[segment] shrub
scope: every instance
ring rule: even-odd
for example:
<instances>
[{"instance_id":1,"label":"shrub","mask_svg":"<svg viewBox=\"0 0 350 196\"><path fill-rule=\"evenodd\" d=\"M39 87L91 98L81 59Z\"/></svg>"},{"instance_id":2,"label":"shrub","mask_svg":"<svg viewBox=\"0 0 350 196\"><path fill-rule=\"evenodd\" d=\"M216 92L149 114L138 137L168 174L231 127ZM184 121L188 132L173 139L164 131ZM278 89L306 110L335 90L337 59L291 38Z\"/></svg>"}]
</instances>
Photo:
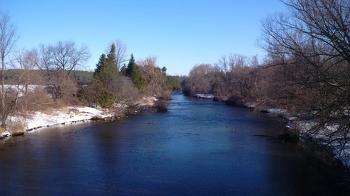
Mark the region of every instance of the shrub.
<instances>
[{"instance_id":1,"label":"shrub","mask_svg":"<svg viewBox=\"0 0 350 196\"><path fill-rule=\"evenodd\" d=\"M115 101L113 94L110 92L104 89L100 92L100 93L97 99L97 103L102 107L107 108L113 107L112 106L114 103L114 99Z\"/></svg>"}]
</instances>

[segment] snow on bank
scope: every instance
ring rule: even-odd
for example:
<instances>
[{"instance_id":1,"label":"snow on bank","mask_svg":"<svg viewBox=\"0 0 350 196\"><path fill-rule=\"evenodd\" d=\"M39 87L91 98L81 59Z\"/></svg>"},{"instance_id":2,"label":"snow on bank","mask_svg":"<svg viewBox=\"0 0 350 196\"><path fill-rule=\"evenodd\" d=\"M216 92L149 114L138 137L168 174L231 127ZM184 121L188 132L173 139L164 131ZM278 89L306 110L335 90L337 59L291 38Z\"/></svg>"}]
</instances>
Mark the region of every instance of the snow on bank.
<instances>
[{"instance_id":1,"label":"snow on bank","mask_svg":"<svg viewBox=\"0 0 350 196\"><path fill-rule=\"evenodd\" d=\"M329 143L330 138L329 138L330 135L337 135L332 133L334 133L338 130L339 126L337 125L327 126L316 131L313 131L313 128L318 124L312 120L304 121L298 120L297 115L293 115L285 109L275 108L258 108L258 104L253 102L251 103L246 103L246 106L250 108L254 108L258 111L270 114L273 116L277 116L289 121L287 127L285 128L298 130L300 134L300 137L304 138L308 138L317 142L318 144L330 147L334 154L335 158L339 159L346 167L350 167L350 142L345 145L341 143L337 140L334 142ZM338 136L338 138L331 138L332 139L343 139ZM348 137L350 138L350 134Z\"/></svg>"},{"instance_id":2,"label":"snow on bank","mask_svg":"<svg viewBox=\"0 0 350 196\"><path fill-rule=\"evenodd\" d=\"M154 106L155 102L159 100L155 97L142 97L142 99L141 99L135 103L135 105L140 106Z\"/></svg>"},{"instance_id":3,"label":"snow on bank","mask_svg":"<svg viewBox=\"0 0 350 196\"><path fill-rule=\"evenodd\" d=\"M214 99L214 95L210 94L195 94L195 97L201 99Z\"/></svg>"},{"instance_id":4,"label":"snow on bank","mask_svg":"<svg viewBox=\"0 0 350 196\"><path fill-rule=\"evenodd\" d=\"M321 145L329 146L333 152L336 158L340 160L345 166L350 167L350 143L348 143L344 144L345 140L343 135L340 136L340 135L336 133L339 129L339 125L329 125L315 131L312 131L315 126L317 126L317 123L313 121L295 121L294 123L293 121L293 126L300 131L301 137L311 138ZM350 138L350 136L348 133L347 137Z\"/></svg>"},{"instance_id":5,"label":"snow on bank","mask_svg":"<svg viewBox=\"0 0 350 196\"><path fill-rule=\"evenodd\" d=\"M66 107L51 113L37 112L33 113L27 120L26 124L27 124L26 128L27 130L31 130L39 128L62 124L69 124L71 123L85 121L90 120L96 118L101 119L110 118L114 116L114 114L113 113L106 110L99 109L90 107Z\"/></svg>"},{"instance_id":6,"label":"snow on bank","mask_svg":"<svg viewBox=\"0 0 350 196\"><path fill-rule=\"evenodd\" d=\"M49 114L41 112L36 112L30 116L27 120L27 130L31 130L43 127L47 127L55 125L64 124L70 124L72 123L86 121L94 119L106 119L115 117L115 112L105 109L100 108L84 107L66 107ZM149 106L149 107L153 106L158 99L154 97L143 97L139 101L135 102L135 105L140 106ZM114 110L124 110L129 106L125 104L116 104Z\"/></svg>"},{"instance_id":7,"label":"snow on bank","mask_svg":"<svg viewBox=\"0 0 350 196\"><path fill-rule=\"evenodd\" d=\"M333 153L335 157L341 161L346 167L350 167L350 143L344 145L338 141L344 141L342 137L338 136L335 134L338 130L339 126L337 125L328 126L315 130L312 129L318 124L313 120L303 121L297 120L298 118L290 114L287 110L283 109L278 109L274 108L272 109L267 109L268 113L276 115L288 120L289 122L286 128L297 129L300 133L300 137L307 138L313 140L319 144L325 146L329 146ZM335 141L330 143L329 141ZM332 136L332 138L329 137Z\"/></svg>"},{"instance_id":8,"label":"snow on bank","mask_svg":"<svg viewBox=\"0 0 350 196\"><path fill-rule=\"evenodd\" d=\"M15 91L15 92L19 91L19 95L20 97L23 96L23 95L25 91L26 86L24 85L11 85L7 84L3 86L5 87L4 88L9 91ZM28 84L27 89L29 92L33 92L37 89L45 89L46 86L42 85L29 85Z\"/></svg>"},{"instance_id":9,"label":"snow on bank","mask_svg":"<svg viewBox=\"0 0 350 196\"><path fill-rule=\"evenodd\" d=\"M295 129L300 132L300 137L307 138L311 139L315 141L320 145L329 146L334 154L335 158L339 159L346 167L350 167L350 144L343 145L340 141L344 141L342 135L341 137L336 133L340 127L337 125L330 125L319 129L313 130L313 128L317 126L316 122L311 120L303 121L297 120L297 117L291 115L287 110L281 109L277 109L267 109L268 113L274 114L283 118L289 120L287 128ZM332 140L333 142L328 143Z\"/></svg>"},{"instance_id":10,"label":"snow on bank","mask_svg":"<svg viewBox=\"0 0 350 196\"><path fill-rule=\"evenodd\" d=\"M253 109L257 107L258 105L258 103L254 102L248 102L244 104L247 108L249 108Z\"/></svg>"},{"instance_id":11,"label":"snow on bank","mask_svg":"<svg viewBox=\"0 0 350 196\"><path fill-rule=\"evenodd\" d=\"M7 131L5 131L0 134L0 138L3 138L11 136L11 133Z\"/></svg>"},{"instance_id":12,"label":"snow on bank","mask_svg":"<svg viewBox=\"0 0 350 196\"><path fill-rule=\"evenodd\" d=\"M58 109L54 111L46 112L39 111L35 112L29 114L27 118L20 116L12 116L8 118L8 125L15 125L22 124L24 125L23 130L13 130L3 131L0 135L0 139L12 136L11 132L14 133L20 131L29 131L37 129L42 128L58 125L73 124L71 123L84 122L96 119L106 119L115 118L115 110L125 111L129 106L125 104L120 104L120 103L115 105L115 107L111 110L99 108L76 106L65 107ZM152 107L158 99L154 97L144 97L138 101L136 101L133 105L137 106L148 107Z\"/></svg>"}]
</instances>

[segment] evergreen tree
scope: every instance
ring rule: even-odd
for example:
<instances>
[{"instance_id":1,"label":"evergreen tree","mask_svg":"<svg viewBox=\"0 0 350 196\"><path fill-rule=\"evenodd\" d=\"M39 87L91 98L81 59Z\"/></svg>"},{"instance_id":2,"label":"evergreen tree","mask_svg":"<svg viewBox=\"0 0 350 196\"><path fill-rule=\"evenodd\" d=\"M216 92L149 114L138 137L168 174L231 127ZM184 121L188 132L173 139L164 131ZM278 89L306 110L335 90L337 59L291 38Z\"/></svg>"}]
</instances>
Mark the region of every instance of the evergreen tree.
<instances>
[{"instance_id":1,"label":"evergreen tree","mask_svg":"<svg viewBox=\"0 0 350 196\"><path fill-rule=\"evenodd\" d=\"M119 68L117 64L116 55L116 47L114 43L111 46L111 48L109 54L107 56L107 63L111 65L112 67L112 65L115 66L116 70L119 70Z\"/></svg>"},{"instance_id":2,"label":"evergreen tree","mask_svg":"<svg viewBox=\"0 0 350 196\"><path fill-rule=\"evenodd\" d=\"M94 74L94 82L93 82L97 88L96 89L96 94L98 94L97 101L100 106L105 107L109 107L113 104L115 100L115 96L113 95L114 89L112 89L116 87L116 82L119 76L119 72L117 68L116 64L115 45L113 44L108 55L102 54L96 66L96 68Z\"/></svg>"},{"instance_id":3,"label":"evergreen tree","mask_svg":"<svg viewBox=\"0 0 350 196\"><path fill-rule=\"evenodd\" d=\"M120 73L125 76L126 76L127 67L126 64L122 64L124 65L120 68Z\"/></svg>"},{"instance_id":4,"label":"evergreen tree","mask_svg":"<svg viewBox=\"0 0 350 196\"><path fill-rule=\"evenodd\" d=\"M161 70L161 71L165 76L166 74L167 69L164 65Z\"/></svg>"},{"instance_id":5,"label":"evergreen tree","mask_svg":"<svg viewBox=\"0 0 350 196\"><path fill-rule=\"evenodd\" d=\"M101 56L94 73L95 78L101 81L104 87L108 89L109 88L112 86L111 84L114 78L118 77L119 73L116 67L115 50L115 48L114 43L111 47L109 54L107 56L103 54Z\"/></svg>"},{"instance_id":6,"label":"evergreen tree","mask_svg":"<svg viewBox=\"0 0 350 196\"><path fill-rule=\"evenodd\" d=\"M144 84L144 80L142 76L142 74L140 68L135 62L135 60L133 54L131 54L131 57L129 61L128 66L126 70L126 75L131 78L131 79L134 84L139 90L143 90Z\"/></svg>"},{"instance_id":7,"label":"evergreen tree","mask_svg":"<svg viewBox=\"0 0 350 196\"><path fill-rule=\"evenodd\" d=\"M104 54L103 53L100 57L99 61L96 65L96 67L94 73L94 77L97 77L98 75L102 70L105 64L106 60L106 55Z\"/></svg>"},{"instance_id":8,"label":"evergreen tree","mask_svg":"<svg viewBox=\"0 0 350 196\"><path fill-rule=\"evenodd\" d=\"M145 83L143 78L142 75L140 68L137 64L134 68L134 69L131 75L131 79L136 87L141 91L142 91L144 87L144 83Z\"/></svg>"},{"instance_id":9,"label":"evergreen tree","mask_svg":"<svg viewBox=\"0 0 350 196\"><path fill-rule=\"evenodd\" d=\"M134 70L136 66L135 60L133 55L132 53L128 64L128 65L126 69L126 76L131 77L132 73Z\"/></svg>"}]
</instances>

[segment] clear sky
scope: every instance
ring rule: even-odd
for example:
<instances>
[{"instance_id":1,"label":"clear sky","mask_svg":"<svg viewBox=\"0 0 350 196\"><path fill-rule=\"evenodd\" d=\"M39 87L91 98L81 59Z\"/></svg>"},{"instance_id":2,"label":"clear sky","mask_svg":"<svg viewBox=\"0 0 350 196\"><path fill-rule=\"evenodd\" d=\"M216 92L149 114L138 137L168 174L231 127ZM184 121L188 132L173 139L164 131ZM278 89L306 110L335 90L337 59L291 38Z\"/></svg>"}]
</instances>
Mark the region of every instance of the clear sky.
<instances>
[{"instance_id":1,"label":"clear sky","mask_svg":"<svg viewBox=\"0 0 350 196\"><path fill-rule=\"evenodd\" d=\"M79 44L86 45L89 49L91 56L86 66L85 70L93 70L101 53L106 52L108 45L115 40L120 40L127 45L128 54L133 53L136 59L143 58L147 56L157 56L159 65L167 67L170 74L187 74L193 65L201 63L215 63L220 57L231 53L235 54L252 55L258 54L259 58L264 57L264 52L259 46L258 42L261 37L261 21L268 16L283 11L285 6L278 0L147 0L98 0L94 1L84 0L59 0L55 1L47 0L0 0L0 11L7 13L12 17L13 22L16 26L19 37L16 48L29 48L37 47L41 44L54 43L60 40L73 41Z\"/></svg>"}]
</instances>

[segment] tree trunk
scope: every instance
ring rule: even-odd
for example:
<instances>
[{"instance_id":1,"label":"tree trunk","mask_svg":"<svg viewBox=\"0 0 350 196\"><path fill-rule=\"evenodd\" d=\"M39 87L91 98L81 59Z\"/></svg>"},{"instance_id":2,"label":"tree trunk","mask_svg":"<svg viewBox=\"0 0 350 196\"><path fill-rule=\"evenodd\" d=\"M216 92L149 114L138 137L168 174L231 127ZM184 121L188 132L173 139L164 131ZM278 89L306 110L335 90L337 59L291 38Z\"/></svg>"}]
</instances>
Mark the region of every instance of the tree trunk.
<instances>
[{"instance_id":1,"label":"tree trunk","mask_svg":"<svg viewBox=\"0 0 350 196\"><path fill-rule=\"evenodd\" d=\"M2 114L1 119L1 123L0 127L5 128L6 128L6 121L5 114L6 116L5 105L5 79L4 75L5 69L4 54L2 54L1 57L1 88L1 109Z\"/></svg>"}]
</instances>

